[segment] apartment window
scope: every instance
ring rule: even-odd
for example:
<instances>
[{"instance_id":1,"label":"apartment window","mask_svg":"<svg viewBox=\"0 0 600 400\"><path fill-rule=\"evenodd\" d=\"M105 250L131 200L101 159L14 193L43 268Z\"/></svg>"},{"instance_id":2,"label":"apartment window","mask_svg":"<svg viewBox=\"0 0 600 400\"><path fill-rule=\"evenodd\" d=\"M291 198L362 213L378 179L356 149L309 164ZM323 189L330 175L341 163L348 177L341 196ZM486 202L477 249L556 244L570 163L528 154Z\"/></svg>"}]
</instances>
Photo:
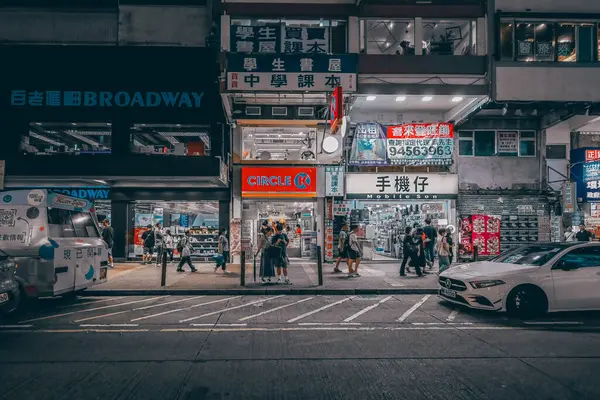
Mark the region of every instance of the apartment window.
<instances>
[{"instance_id":1,"label":"apartment window","mask_svg":"<svg viewBox=\"0 0 600 400\"><path fill-rule=\"evenodd\" d=\"M385 54L408 55L415 55L415 49L414 26L414 20L362 20L360 25L361 27L361 52L369 54Z\"/></svg>"},{"instance_id":2,"label":"apartment window","mask_svg":"<svg viewBox=\"0 0 600 400\"><path fill-rule=\"evenodd\" d=\"M423 20L423 55L471 55L476 54L475 48L476 40L476 22L471 20Z\"/></svg>"},{"instance_id":3,"label":"apartment window","mask_svg":"<svg viewBox=\"0 0 600 400\"><path fill-rule=\"evenodd\" d=\"M535 131L521 131L519 139L519 156L524 157L534 157L536 154L536 138Z\"/></svg>"},{"instance_id":4,"label":"apartment window","mask_svg":"<svg viewBox=\"0 0 600 400\"><path fill-rule=\"evenodd\" d=\"M566 148L567 146L563 144L556 144L554 145L547 145L546 148L546 158L549 159L566 159Z\"/></svg>"},{"instance_id":5,"label":"apartment window","mask_svg":"<svg viewBox=\"0 0 600 400\"><path fill-rule=\"evenodd\" d=\"M501 60L513 60L513 52L514 42L513 38L514 32L513 23L500 23L500 56Z\"/></svg>"},{"instance_id":6,"label":"apartment window","mask_svg":"<svg viewBox=\"0 0 600 400\"><path fill-rule=\"evenodd\" d=\"M496 131L474 131L474 156L494 156L496 153Z\"/></svg>"},{"instance_id":7,"label":"apartment window","mask_svg":"<svg viewBox=\"0 0 600 400\"><path fill-rule=\"evenodd\" d=\"M473 149L473 132L459 132L459 156L474 156Z\"/></svg>"},{"instance_id":8,"label":"apartment window","mask_svg":"<svg viewBox=\"0 0 600 400\"><path fill-rule=\"evenodd\" d=\"M211 149L210 130L209 126L172 124L165 125L161 124L134 124L131 129L131 152L140 154L174 156L207 156L211 155Z\"/></svg>"}]
</instances>

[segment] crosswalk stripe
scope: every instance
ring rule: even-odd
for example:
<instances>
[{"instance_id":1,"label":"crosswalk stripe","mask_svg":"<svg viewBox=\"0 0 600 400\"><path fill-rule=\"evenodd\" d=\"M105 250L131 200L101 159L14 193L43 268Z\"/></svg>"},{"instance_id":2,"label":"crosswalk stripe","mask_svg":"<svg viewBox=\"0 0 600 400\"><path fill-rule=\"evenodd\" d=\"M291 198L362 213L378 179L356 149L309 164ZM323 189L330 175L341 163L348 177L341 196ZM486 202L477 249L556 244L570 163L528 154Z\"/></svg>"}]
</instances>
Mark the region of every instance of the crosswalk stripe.
<instances>
[{"instance_id":1,"label":"crosswalk stripe","mask_svg":"<svg viewBox=\"0 0 600 400\"><path fill-rule=\"evenodd\" d=\"M174 310L170 310L163 312L146 316L140 317L130 320L130 322L134 322L147 319L182 311L189 310L195 308L226 301L239 298L243 296L234 296L236 297L231 297L198 304L185 308L176 309Z\"/></svg>"},{"instance_id":2,"label":"crosswalk stripe","mask_svg":"<svg viewBox=\"0 0 600 400\"><path fill-rule=\"evenodd\" d=\"M384 303L392 298L392 296L388 296L375 304L369 306L365 308L351 316L345 319L344 322L350 322L362 315Z\"/></svg>"},{"instance_id":3,"label":"crosswalk stripe","mask_svg":"<svg viewBox=\"0 0 600 400\"><path fill-rule=\"evenodd\" d=\"M398 322L404 322L409 316L426 302L431 296L432 295L425 295L420 301L415 304L400 317L397 321Z\"/></svg>"},{"instance_id":4,"label":"crosswalk stripe","mask_svg":"<svg viewBox=\"0 0 600 400\"><path fill-rule=\"evenodd\" d=\"M317 313L321 311L325 310L329 308L343 303L355 297L356 296L352 296L333 303L327 305L312 311L306 313L291 319L286 322L291 323L292 323L305 318L309 316Z\"/></svg>"},{"instance_id":5,"label":"crosswalk stripe","mask_svg":"<svg viewBox=\"0 0 600 400\"><path fill-rule=\"evenodd\" d=\"M181 323L196 320L201 318L218 314L225 312L234 310L252 305L259 303L261 303L279 298L286 296L284 295L278 295L280 296L275 296L268 298L255 301L237 306L236 307L226 308L221 310L208 313L202 315L189 318L178 321Z\"/></svg>"},{"instance_id":6,"label":"crosswalk stripe","mask_svg":"<svg viewBox=\"0 0 600 400\"><path fill-rule=\"evenodd\" d=\"M446 321L447 322L453 322L460 311L459 309L454 309L447 318Z\"/></svg>"},{"instance_id":7,"label":"crosswalk stripe","mask_svg":"<svg viewBox=\"0 0 600 400\"><path fill-rule=\"evenodd\" d=\"M126 296L123 296L119 297L115 297L98 299L96 298L89 298L92 299L96 299L91 301L87 301L87 298L78 298L82 301L79 303L66 305L58 307L59 309L70 308L84 305L100 303L113 301L122 299Z\"/></svg>"},{"instance_id":8,"label":"crosswalk stripe","mask_svg":"<svg viewBox=\"0 0 600 400\"><path fill-rule=\"evenodd\" d=\"M248 320L257 317L271 313L300 303L308 301L314 298L315 297L308 297L310 298L303 299L296 302L277 307L263 312L245 317L239 319L240 322Z\"/></svg>"},{"instance_id":9,"label":"crosswalk stripe","mask_svg":"<svg viewBox=\"0 0 600 400\"><path fill-rule=\"evenodd\" d=\"M88 309L81 310L59 314L56 314L48 316L21 321L20 320L19 324L56 318L72 315L80 313L84 313L106 309L111 308L120 307L128 305L151 301L168 296L160 296L156 297L140 300L123 303L108 305L110 306L105 306Z\"/></svg>"}]
</instances>

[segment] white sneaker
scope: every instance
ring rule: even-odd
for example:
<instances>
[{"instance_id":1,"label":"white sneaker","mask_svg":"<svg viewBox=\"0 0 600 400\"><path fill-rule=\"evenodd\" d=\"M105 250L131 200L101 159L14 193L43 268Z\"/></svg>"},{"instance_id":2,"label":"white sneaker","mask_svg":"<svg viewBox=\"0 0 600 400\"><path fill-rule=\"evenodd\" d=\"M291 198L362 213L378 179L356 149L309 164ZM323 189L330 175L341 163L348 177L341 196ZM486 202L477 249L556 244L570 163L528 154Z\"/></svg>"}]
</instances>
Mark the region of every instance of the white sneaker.
<instances>
[{"instance_id":1,"label":"white sneaker","mask_svg":"<svg viewBox=\"0 0 600 400\"><path fill-rule=\"evenodd\" d=\"M286 285L290 285L292 284L289 278L287 278L285 279L285 283Z\"/></svg>"},{"instance_id":2,"label":"white sneaker","mask_svg":"<svg viewBox=\"0 0 600 400\"><path fill-rule=\"evenodd\" d=\"M282 278L278 278L277 283L278 284L282 284L283 282Z\"/></svg>"}]
</instances>

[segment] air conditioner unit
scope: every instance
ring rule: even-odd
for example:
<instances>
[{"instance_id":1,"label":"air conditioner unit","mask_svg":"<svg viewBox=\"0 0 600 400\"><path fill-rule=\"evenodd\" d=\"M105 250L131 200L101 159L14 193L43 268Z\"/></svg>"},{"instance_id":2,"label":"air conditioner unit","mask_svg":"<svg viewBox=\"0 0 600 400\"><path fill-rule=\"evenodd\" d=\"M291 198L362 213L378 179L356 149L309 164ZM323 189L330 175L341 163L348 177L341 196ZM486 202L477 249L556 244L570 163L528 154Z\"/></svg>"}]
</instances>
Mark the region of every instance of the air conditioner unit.
<instances>
[{"instance_id":1,"label":"air conditioner unit","mask_svg":"<svg viewBox=\"0 0 600 400\"><path fill-rule=\"evenodd\" d=\"M275 116L287 116L288 112L287 111L287 107L272 107L272 115Z\"/></svg>"},{"instance_id":2,"label":"air conditioner unit","mask_svg":"<svg viewBox=\"0 0 600 400\"><path fill-rule=\"evenodd\" d=\"M315 111L313 107L299 107L298 110L298 116L301 117L314 117L314 115Z\"/></svg>"},{"instance_id":3,"label":"air conditioner unit","mask_svg":"<svg viewBox=\"0 0 600 400\"><path fill-rule=\"evenodd\" d=\"M246 106L245 110L245 114L248 116L260 116L261 114L261 107L259 106Z\"/></svg>"}]
</instances>

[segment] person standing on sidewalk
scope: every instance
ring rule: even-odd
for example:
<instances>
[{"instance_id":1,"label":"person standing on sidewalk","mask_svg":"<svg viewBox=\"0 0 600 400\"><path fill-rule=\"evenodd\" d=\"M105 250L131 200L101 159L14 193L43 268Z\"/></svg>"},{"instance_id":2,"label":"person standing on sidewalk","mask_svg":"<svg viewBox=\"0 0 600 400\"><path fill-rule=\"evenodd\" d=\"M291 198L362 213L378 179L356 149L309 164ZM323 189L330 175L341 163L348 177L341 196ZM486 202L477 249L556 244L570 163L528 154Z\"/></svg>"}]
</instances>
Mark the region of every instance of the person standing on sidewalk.
<instances>
[{"instance_id":1,"label":"person standing on sidewalk","mask_svg":"<svg viewBox=\"0 0 600 400\"><path fill-rule=\"evenodd\" d=\"M431 219L427 218L425 221L426 226L423 228L423 232L424 232L426 236L425 247L425 251L426 263L429 267L429 269L432 269L434 264L435 258L435 249L437 236L437 232L435 228L431 225L432 223Z\"/></svg>"},{"instance_id":2,"label":"person standing on sidewalk","mask_svg":"<svg viewBox=\"0 0 600 400\"><path fill-rule=\"evenodd\" d=\"M197 270L192 263L191 258L191 254L193 249L190 238L190 232L189 230L185 232L185 236L181 238L177 246L177 248L181 255L181 258L177 268L177 272L184 272L183 267L186 263L190 266L191 272L196 272Z\"/></svg>"},{"instance_id":3,"label":"person standing on sidewalk","mask_svg":"<svg viewBox=\"0 0 600 400\"><path fill-rule=\"evenodd\" d=\"M439 228L439 235L436 244L436 250L438 255L439 263L439 273L441 273L445 270L449 268L450 264L450 258L449 260L450 253L446 235L446 228Z\"/></svg>"},{"instance_id":4,"label":"person standing on sidewalk","mask_svg":"<svg viewBox=\"0 0 600 400\"><path fill-rule=\"evenodd\" d=\"M360 277L360 274L358 272L358 267L360 264L362 254L359 242L358 241L357 234L359 227L358 225L353 225L351 228L351 232L348 239L348 259L349 257L348 266L349 271L348 278L356 277ZM352 268L354 264L354 269Z\"/></svg>"},{"instance_id":5,"label":"person standing on sidewalk","mask_svg":"<svg viewBox=\"0 0 600 400\"><path fill-rule=\"evenodd\" d=\"M162 233L162 228L160 223L156 223L154 232L155 238L155 246L157 254L156 263L156 267L160 267L163 255L163 252L165 248L164 239L164 237Z\"/></svg>"},{"instance_id":6,"label":"person standing on sidewalk","mask_svg":"<svg viewBox=\"0 0 600 400\"><path fill-rule=\"evenodd\" d=\"M339 265L342 260L346 261L348 264L348 233L347 235L348 226L345 222L341 228L339 235L338 246L339 256L338 256L334 270L335 273L339 273L343 272L339 269Z\"/></svg>"},{"instance_id":7,"label":"person standing on sidewalk","mask_svg":"<svg viewBox=\"0 0 600 400\"><path fill-rule=\"evenodd\" d=\"M106 244L107 248L108 258L108 264L109 268L114 268L112 251L114 243L114 229L110 226L110 222L108 219L104 219L103 224L104 227L102 233L102 238Z\"/></svg>"},{"instance_id":8,"label":"person standing on sidewalk","mask_svg":"<svg viewBox=\"0 0 600 400\"><path fill-rule=\"evenodd\" d=\"M151 263L152 259L152 255L155 244L155 237L154 232L152 228L152 225L148 225L146 231L142 234L141 238L143 242L143 247L142 264Z\"/></svg>"},{"instance_id":9,"label":"person standing on sidewalk","mask_svg":"<svg viewBox=\"0 0 600 400\"><path fill-rule=\"evenodd\" d=\"M259 272L259 275L263 284L270 283L272 278L275 278L275 269L273 263L273 261L270 257L269 253L269 249L271 245L270 239L273 233L273 231L267 226L262 227L262 234L260 235L258 247L255 257L257 257L260 251L261 256Z\"/></svg>"},{"instance_id":10,"label":"person standing on sidewalk","mask_svg":"<svg viewBox=\"0 0 600 400\"><path fill-rule=\"evenodd\" d=\"M224 273L230 273L226 269L230 251L229 242L227 238L227 231L225 228L221 228L219 232L218 245L218 252L223 258L222 263L217 263L214 269L214 273L218 271L219 267L221 267Z\"/></svg>"},{"instance_id":11,"label":"person standing on sidewalk","mask_svg":"<svg viewBox=\"0 0 600 400\"><path fill-rule=\"evenodd\" d=\"M274 259L274 263L277 268L278 284L284 283L289 285L291 282L288 276L288 272L287 270L288 266L287 247L289 240L287 236L283 231L283 226L281 223L277 223L276 228L276 234L271 238L272 246L280 248L279 256ZM283 275L284 281L282 278L282 271Z\"/></svg>"},{"instance_id":12,"label":"person standing on sidewalk","mask_svg":"<svg viewBox=\"0 0 600 400\"><path fill-rule=\"evenodd\" d=\"M169 229L167 229L164 236L164 241L166 248L167 254L169 257L169 262L173 263L174 251L174 240Z\"/></svg>"},{"instance_id":13,"label":"person standing on sidewalk","mask_svg":"<svg viewBox=\"0 0 600 400\"><path fill-rule=\"evenodd\" d=\"M424 233L422 228L417 228L412 232L410 241L409 242L409 256L411 260L415 267L415 271L418 277L423 276L426 263L425 258L425 245L423 239Z\"/></svg>"},{"instance_id":14,"label":"person standing on sidewalk","mask_svg":"<svg viewBox=\"0 0 600 400\"><path fill-rule=\"evenodd\" d=\"M407 269L406 267L410 258L413 263L415 263L415 259L411 258L410 244L412 240L412 236L411 233L413 229L410 227L406 227L405 230L405 235L404 235L402 248L403 252L403 258L400 269L400 276L406 276L405 270L406 268L406 272L410 272L408 267Z\"/></svg>"}]
</instances>

